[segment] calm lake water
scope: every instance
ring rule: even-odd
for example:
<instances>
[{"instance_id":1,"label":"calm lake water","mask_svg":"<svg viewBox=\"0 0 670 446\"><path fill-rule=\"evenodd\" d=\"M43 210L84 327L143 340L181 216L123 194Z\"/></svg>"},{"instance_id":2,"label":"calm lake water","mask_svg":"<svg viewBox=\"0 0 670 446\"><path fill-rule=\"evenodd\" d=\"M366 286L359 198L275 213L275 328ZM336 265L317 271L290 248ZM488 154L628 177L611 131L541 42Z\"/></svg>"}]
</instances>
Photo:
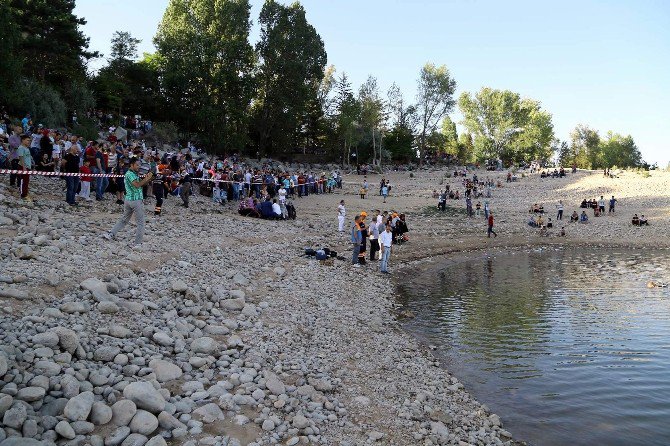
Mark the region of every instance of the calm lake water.
<instances>
[{"instance_id":1,"label":"calm lake water","mask_svg":"<svg viewBox=\"0 0 670 446\"><path fill-rule=\"evenodd\" d=\"M670 445L670 288L646 288L649 280L670 283L670 251L608 250L585 249L581 250L541 250L480 257L414 276L400 286L400 300L417 316L405 323L405 328L425 343L436 346L435 354L481 403L485 403L502 418L504 425L516 438L534 445L605 445L609 446Z\"/></svg>"}]
</instances>

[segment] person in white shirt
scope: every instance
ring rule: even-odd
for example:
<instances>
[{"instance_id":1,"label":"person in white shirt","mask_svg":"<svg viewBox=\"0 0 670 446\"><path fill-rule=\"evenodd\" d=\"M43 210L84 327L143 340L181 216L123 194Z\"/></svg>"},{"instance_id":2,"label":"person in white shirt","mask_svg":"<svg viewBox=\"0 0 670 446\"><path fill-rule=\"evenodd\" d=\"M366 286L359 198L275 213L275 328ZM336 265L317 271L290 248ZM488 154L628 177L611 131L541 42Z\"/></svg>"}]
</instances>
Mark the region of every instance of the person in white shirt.
<instances>
[{"instance_id":1,"label":"person in white shirt","mask_svg":"<svg viewBox=\"0 0 670 446\"><path fill-rule=\"evenodd\" d=\"M339 205L338 208L338 229L340 233L344 233L344 227L346 212L344 204L344 200L341 200Z\"/></svg>"},{"instance_id":2,"label":"person in white shirt","mask_svg":"<svg viewBox=\"0 0 670 446\"><path fill-rule=\"evenodd\" d=\"M288 214L286 206L287 189L286 191L286 189L282 184L278 192L279 200L279 205L281 210L281 214L283 219L287 219L288 218Z\"/></svg>"},{"instance_id":3,"label":"person in white shirt","mask_svg":"<svg viewBox=\"0 0 670 446\"><path fill-rule=\"evenodd\" d=\"M250 193L251 187L252 175L250 171L247 171L244 176L245 190L245 196L248 197Z\"/></svg>"},{"instance_id":4,"label":"person in white shirt","mask_svg":"<svg viewBox=\"0 0 670 446\"><path fill-rule=\"evenodd\" d=\"M381 250L381 257L380 270L382 273L389 274L388 268L388 264L392 248L393 237L390 225L386 225L384 232L380 233L379 238L379 242Z\"/></svg>"},{"instance_id":5,"label":"person in white shirt","mask_svg":"<svg viewBox=\"0 0 670 446\"><path fill-rule=\"evenodd\" d=\"M273 200L272 209L275 219L276 218L282 219L282 213L280 205L278 204L276 199Z\"/></svg>"}]
</instances>

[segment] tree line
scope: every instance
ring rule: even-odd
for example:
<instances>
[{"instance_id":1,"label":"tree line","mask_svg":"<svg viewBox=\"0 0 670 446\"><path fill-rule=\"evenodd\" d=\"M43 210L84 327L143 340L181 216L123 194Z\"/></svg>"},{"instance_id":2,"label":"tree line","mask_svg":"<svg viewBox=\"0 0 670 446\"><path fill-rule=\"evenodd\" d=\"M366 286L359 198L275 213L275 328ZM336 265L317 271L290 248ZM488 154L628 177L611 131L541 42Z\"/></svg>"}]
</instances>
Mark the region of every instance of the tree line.
<instances>
[{"instance_id":1,"label":"tree line","mask_svg":"<svg viewBox=\"0 0 670 446\"><path fill-rule=\"evenodd\" d=\"M273 0L265 1L258 18L260 37L254 46L249 39L252 23L249 0L170 0L153 40L157 52L138 57L138 40L125 30L114 33L105 66L94 73L87 72L87 62L102 55L88 49L89 41L79 29L86 21L74 15L74 0L0 0L0 61L0 101L18 116L28 112L48 126L66 126L70 115L77 112L80 127L92 124L81 118L91 106L118 115L139 115L176 130L183 139L196 139L212 153L243 152L274 156L289 156L299 153L311 154L348 164L422 161L446 158L464 163L501 159L506 164L551 159L556 153L561 164L588 168L640 166L643 162L632 137L610 133L602 140L596 131L580 124L567 142L555 139L551 115L538 102L510 91L487 88L455 97L457 84L447 67L427 63L419 70L415 100L407 100L396 83L383 93L373 75L355 89L345 72L328 65L324 42L314 27L307 21L305 8L298 2L286 5ZM462 117L460 135L451 115L458 106Z\"/></svg>"}]
</instances>

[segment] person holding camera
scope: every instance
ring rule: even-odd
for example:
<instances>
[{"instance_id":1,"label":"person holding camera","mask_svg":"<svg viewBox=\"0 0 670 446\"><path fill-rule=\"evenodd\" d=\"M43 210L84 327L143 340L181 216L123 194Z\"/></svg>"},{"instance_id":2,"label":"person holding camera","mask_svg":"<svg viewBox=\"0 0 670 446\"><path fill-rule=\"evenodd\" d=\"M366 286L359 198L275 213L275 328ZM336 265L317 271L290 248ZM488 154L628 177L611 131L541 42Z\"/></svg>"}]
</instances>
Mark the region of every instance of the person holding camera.
<instances>
[{"instance_id":1,"label":"person holding camera","mask_svg":"<svg viewBox=\"0 0 670 446\"><path fill-rule=\"evenodd\" d=\"M125 195L124 206L124 212L122 216L109 233L104 236L110 240L115 238L117 233L124 228L134 214L135 216L137 227L135 238L135 246L139 246L143 242L145 215L143 201L143 187L153 180L153 172L149 172L143 179L140 179L139 172L141 164L141 160L134 156L130 161L129 169L124 176Z\"/></svg>"}]
</instances>

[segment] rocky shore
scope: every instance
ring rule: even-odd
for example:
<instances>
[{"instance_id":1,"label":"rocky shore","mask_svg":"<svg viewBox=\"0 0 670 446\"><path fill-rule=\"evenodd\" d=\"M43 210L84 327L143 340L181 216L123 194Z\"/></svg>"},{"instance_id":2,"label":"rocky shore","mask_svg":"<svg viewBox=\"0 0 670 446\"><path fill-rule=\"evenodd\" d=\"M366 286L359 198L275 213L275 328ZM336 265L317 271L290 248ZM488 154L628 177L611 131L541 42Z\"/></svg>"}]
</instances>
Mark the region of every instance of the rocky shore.
<instances>
[{"instance_id":1,"label":"rocky shore","mask_svg":"<svg viewBox=\"0 0 670 446\"><path fill-rule=\"evenodd\" d=\"M567 179L542 181L533 176L495 191L492 201L501 238L485 239L485 224L463 217L463 201L450 203L455 212L437 215L430 193L446 182L458 187L459 179L445 178L444 171L423 171L410 178L408 173L391 173L393 192L386 206L374 194L364 201L357 198L359 176L348 176L343 191L295 200L299 219L283 223L238 217L235 206L219 207L199 196L187 210L169 198L159 219L147 214L147 237L142 250L129 249L125 240L109 242L102 237L122 211L110 200L66 207L60 180L36 178L30 183L36 203L24 203L0 184L0 446L31 445L294 445L515 445L499 417L473 399L453 375L399 328L392 280L377 273L373 265L356 270L346 261L319 262L302 256L304 247L331 247L348 258L348 235L337 234L336 207L340 199L347 201L348 217L363 210L394 209L408 213L411 241L393 252L393 280L402 280L401 264L411 264L452 251L550 243L616 242L623 239L638 246L668 243L657 234L667 233L668 225L667 174L603 185L597 174L581 173ZM618 195L624 213L569 230L567 238L541 237L524 226L527 203L592 197L593 192ZM632 206L649 208L651 228L630 228L626 223Z\"/></svg>"}]
</instances>

